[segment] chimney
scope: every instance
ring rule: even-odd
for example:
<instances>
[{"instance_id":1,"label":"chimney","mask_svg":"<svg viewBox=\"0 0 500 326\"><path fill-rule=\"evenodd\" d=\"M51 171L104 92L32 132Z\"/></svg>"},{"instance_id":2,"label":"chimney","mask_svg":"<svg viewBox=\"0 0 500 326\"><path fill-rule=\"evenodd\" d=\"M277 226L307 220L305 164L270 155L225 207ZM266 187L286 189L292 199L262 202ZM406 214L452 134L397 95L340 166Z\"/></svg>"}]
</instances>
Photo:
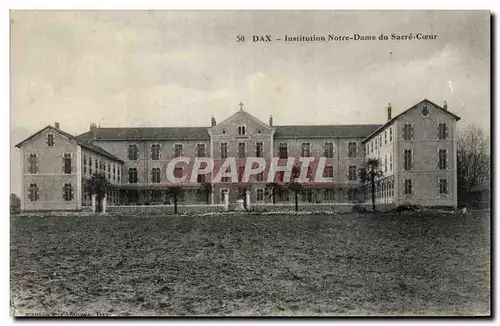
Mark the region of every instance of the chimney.
<instances>
[{"instance_id":1,"label":"chimney","mask_svg":"<svg viewBox=\"0 0 500 326\"><path fill-rule=\"evenodd\" d=\"M269 126L271 126L272 128L273 124L273 119L272 114L269 118Z\"/></svg>"},{"instance_id":2,"label":"chimney","mask_svg":"<svg viewBox=\"0 0 500 326\"><path fill-rule=\"evenodd\" d=\"M387 108L387 112L388 120L391 120L392 116L392 108L390 103L389 103Z\"/></svg>"},{"instance_id":3,"label":"chimney","mask_svg":"<svg viewBox=\"0 0 500 326\"><path fill-rule=\"evenodd\" d=\"M212 127L216 125L216 120L214 116L215 115L212 115L211 120L211 125Z\"/></svg>"},{"instance_id":4,"label":"chimney","mask_svg":"<svg viewBox=\"0 0 500 326\"><path fill-rule=\"evenodd\" d=\"M97 125L95 123L91 123L90 126L90 131L93 131L91 132L95 131L96 128L97 130Z\"/></svg>"},{"instance_id":5,"label":"chimney","mask_svg":"<svg viewBox=\"0 0 500 326\"><path fill-rule=\"evenodd\" d=\"M60 129L60 125L59 122L55 122L54 126L55 124L55 129L58 130Z\"/></svg>"},{"instance_id":6,"label":"chimney","mask_svg":"<svg viewBox=\"0 0 500 326\"><path fill-rule=\"evenodd\" d=\"M448 106L446 100L444 102L443 109L446 110L448 109Z\"/></svg>"}]
</instances>

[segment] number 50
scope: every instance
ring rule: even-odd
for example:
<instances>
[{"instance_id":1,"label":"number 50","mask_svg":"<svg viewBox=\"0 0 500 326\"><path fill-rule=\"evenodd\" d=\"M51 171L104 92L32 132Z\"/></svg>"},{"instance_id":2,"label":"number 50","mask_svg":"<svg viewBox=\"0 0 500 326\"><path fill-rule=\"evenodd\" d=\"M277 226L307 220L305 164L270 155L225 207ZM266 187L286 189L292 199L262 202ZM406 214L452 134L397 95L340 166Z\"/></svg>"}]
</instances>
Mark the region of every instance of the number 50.
<instances>
[{"instance_id":1,"label":"number 50","mask_svg":"<svg viewBox=\"0 0 500 326\"><path fill-rule=\"evenodd\" d=\"M237 36L237 42L244 42L245 40L245 36Z\"/></svg>"}]
</instances>

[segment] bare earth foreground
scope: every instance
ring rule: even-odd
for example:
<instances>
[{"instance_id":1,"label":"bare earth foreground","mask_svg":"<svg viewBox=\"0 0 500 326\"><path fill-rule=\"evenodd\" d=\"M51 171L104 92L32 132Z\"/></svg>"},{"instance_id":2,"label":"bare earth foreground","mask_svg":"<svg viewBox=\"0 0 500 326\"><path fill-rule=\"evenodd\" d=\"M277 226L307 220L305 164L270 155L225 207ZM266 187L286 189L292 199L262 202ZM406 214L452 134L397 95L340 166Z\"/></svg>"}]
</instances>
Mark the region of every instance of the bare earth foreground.
<instances>
[{"instance_id":1,"label":"bare earth foreground","mask_svg":"<svg viewBox=\"0 0 500 326\"><path fill-rule=\"evenodd\" d=\"M478 212L466 214L406 214L307 216L262 216L254 215L198 217L188 216L140 217L20 217L11 219L11 302L13 315L47 314L52 315L356 315L488 315L490 311L490 232L489 213Z\"/></svg>"}]
</instances>

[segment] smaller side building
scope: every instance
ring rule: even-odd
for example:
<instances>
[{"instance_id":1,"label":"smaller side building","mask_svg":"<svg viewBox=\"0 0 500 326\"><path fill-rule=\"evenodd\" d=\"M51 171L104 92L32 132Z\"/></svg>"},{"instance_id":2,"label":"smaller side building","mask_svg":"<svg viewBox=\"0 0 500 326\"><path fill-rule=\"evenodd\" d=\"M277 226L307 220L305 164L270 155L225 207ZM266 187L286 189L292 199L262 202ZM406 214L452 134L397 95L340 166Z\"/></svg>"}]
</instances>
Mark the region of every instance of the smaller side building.
<instances>
[{"instance_id":1,"label":"smaller side building","mask_svg":"<svg viewBox=\"0 0 500 326\"><path fill-rule=\"evenodd\" d=\"M60 130L58 122L53 126L47 126L16 145L20 149L22 166L21 173L21 211L48 210L81 210L83 204L90 204L89 189L84 197L84 188L88 188L86 181L93 172L100 172L111 171L111 164L121 167L123 161L104 150L89 143L77 139L72 135ZM94 159L95 171L85 165L88 161Z\"/></svg>"},{"instance_id":2,"label":"smaller side building","mask_svg":"<svg viewBox=\"0 0 500 326\"><path fill-rule=\"evenodd\" d=\"M416 204L424 206L446 206L457 207L458 192L457 167L457 122L461 118L447 110L446 101L442 107L426 99L396 116L391 118L391 106L388 107L388 121L369 136L365 138L363 142L366 150L366 158L379 158L383 175L378 182L376 198L377 203L392 202L396 205L407 204Z\"/></svg>"}]
</instances>

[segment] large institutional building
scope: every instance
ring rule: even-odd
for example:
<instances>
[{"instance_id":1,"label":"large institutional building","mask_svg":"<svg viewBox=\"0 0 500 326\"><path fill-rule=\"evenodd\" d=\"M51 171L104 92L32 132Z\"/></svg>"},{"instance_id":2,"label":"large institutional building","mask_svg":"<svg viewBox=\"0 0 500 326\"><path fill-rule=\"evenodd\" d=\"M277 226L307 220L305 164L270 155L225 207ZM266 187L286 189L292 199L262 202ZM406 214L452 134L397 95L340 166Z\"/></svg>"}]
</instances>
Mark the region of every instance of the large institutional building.
<instances>
[{"instance_id":1,"label":"large institutional building","mask_svg":"<svg viewBox=\"0 0 500 326\"><path fill-rule=\"evenodd\" d=\"M246 157L258 157L270 161L274 158L285 165L289 157L324 157L325 165L322 174L334 181L327 183L305 183L299 199L301 203L344 204L370 200L370 194L361 190L358 172L368 158L379 158L382 175L377 181L376 203L395 204L411 203L429 206L457 206L456 147L456 123L460 118L448 110L446 103L441 107L428 100L424 100L392 118L390 104L387 108L387 122L375 125L304 125L286 126L274 125L272 116L266 124L242 109L218 124L213 116L209 127L101 128L92 123L90 130L78 136L73 136L61 130L58 123L44 128L16 145L21 151L22 179L21 210L80 210L91 203L91 191L88 182L94 172L104 173L111 185L107 195L108 205L158 205L172 203L167 191L172 185L166 176L167 165L173 159L180 157L212 157L216 169L229 157L235 157L239 176L242 176ZM269 177L268 170L253 176L245 183L226 178L212 185L210 195L200 192L200 183L212 183L213 174L199 175L194 183L190 181L192 165L176 165L174 175L188 175L188 180L182 184L180 204L221 204L224 192L228 192L231 203L241 196L241 190L249 191L252 203L269 204L272 200L266 187L270 180L280 182L283 174ZM293 203L293 197L288 191L280 191L275 198L277 204ZM311 164L308 174L316 174L317 165Z\"/></svg>"}]
</instances>

